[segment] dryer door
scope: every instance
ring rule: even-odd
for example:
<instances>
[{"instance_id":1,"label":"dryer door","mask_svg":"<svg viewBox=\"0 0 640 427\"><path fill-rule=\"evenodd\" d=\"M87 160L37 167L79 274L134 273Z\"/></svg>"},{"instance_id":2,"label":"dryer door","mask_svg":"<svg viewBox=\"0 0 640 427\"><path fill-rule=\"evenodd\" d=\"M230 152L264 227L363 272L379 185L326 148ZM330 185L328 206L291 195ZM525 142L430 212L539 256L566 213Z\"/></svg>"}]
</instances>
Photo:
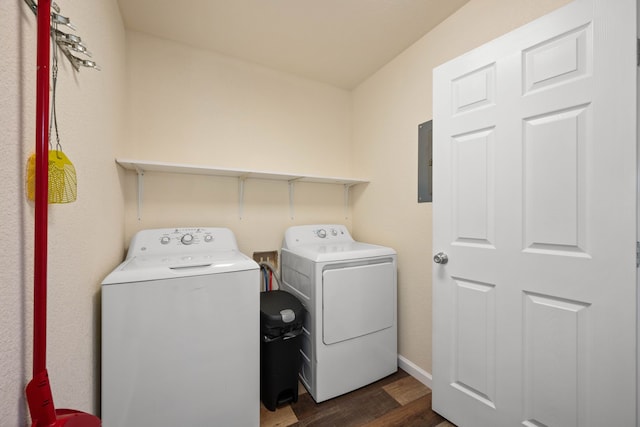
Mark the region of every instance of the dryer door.
<instances>
[{"instance_id":1,"label":"dryer door","mask_svg":"<svg viewBox=\"0 0 640 427\"><path fill-rule=\"evenodd\" d=\"M395 324L396 293L395 278L395 266L391 261L380 263L333 269L327 269L323 271L323 342L328 345L376 332L391 327Z\"/></svg>"}]
</instances>

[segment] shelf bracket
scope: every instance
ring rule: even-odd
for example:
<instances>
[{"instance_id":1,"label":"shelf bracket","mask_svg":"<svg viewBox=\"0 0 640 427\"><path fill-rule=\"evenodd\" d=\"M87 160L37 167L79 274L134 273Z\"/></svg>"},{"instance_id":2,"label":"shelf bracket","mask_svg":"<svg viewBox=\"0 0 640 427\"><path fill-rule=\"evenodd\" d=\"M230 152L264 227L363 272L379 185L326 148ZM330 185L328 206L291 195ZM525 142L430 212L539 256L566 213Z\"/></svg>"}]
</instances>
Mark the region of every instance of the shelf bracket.
<instances>
[{"instance_id":1,"label":"shelf bracket","mask_svg":"<svg viewBox=\"0 0 640 427\"><path fill-rule=\"evenodd\" d=\"M344 211L345 219L349 219L349 205L350 191L350 187L354 184L344 184Z\"/></svg>"},{"instance_id":2,"label":"shelf bracket","mask_svg":"<svg viewBox=\"0 0 640 427\"><path fill-rule=\"evenodd\" d=\"M294 197L295 181L298 179L288 180L289 192L289 207L290 219L294 219L295 215L294 208Z\"/></svg>"},{"instance_id":3,"label":"shelf bracket","mask_svg":"<svg viewBox=\"0 0 640 427\"><path fill-rule=\"evenodd\" d=\"M244 174L238 177L239 189L239 203L238 207L239 211L239 219L241 220L243 216L244 200L244 184L248 176L248 174Z\"/></svg>"},{"instance_id":4,"label":"shelf bracket","mask_svg":"<svg viewBox=\"0 0 640 427\"><path fill-rule=\"evenodd\" d=\"M144 187L144 170L137 167L135 168L137 175L137 218L139 222L141 220L142 206L143 193Z\"/></svg>"}]
</instances>

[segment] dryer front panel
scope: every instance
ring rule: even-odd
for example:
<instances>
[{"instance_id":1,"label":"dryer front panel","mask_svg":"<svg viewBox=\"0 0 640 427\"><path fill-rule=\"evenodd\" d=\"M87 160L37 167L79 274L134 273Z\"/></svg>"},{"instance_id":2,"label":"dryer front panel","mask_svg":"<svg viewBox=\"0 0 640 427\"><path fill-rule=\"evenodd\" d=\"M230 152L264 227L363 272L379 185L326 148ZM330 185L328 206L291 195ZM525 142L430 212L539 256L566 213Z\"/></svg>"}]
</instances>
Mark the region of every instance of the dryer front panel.
<instances>
[{"instance_id":1,"label":"dryer front panel","mask_svg":"<svg viewBox=\"0 0 640 427\"><path fill-rule=\"evenodd\" d=\"M390 260L389 262L328 269L323 270L323 342L328 345L373 333L394 326L395 320L395 264Z\"/></svg>"}]
</instances>

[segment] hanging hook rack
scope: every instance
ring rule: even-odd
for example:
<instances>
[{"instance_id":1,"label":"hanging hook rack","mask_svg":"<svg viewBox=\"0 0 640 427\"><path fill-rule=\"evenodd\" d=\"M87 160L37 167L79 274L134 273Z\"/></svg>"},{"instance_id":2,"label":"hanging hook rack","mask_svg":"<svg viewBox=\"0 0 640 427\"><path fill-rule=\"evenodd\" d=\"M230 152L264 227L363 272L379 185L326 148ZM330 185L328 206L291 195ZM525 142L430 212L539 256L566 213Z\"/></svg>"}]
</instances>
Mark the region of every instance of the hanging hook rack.
<instances>
[{"instance_id":1,"label":"hanging hook rack","mask_svg":"<svg viewBox=\"0 0 640 427\"><path fill-rule=\"evenodd\" d=\"M52 38L60 50L68 59L75 70L79 71L81 67L93 68L99 71L101 70L95 61L76 56L71 53L73 51L91 58L92 54L82 42L81 38L76 35L63 32L56 28L59 25L65 26L76 32L76 29L69 18L60 14L60 8L55 2L51 2L51 21L55 26L55 28L52 24L51 31ZM27 5L37 17L38 6L35 0L24 0Z\"/></svg>"}]
</instances>

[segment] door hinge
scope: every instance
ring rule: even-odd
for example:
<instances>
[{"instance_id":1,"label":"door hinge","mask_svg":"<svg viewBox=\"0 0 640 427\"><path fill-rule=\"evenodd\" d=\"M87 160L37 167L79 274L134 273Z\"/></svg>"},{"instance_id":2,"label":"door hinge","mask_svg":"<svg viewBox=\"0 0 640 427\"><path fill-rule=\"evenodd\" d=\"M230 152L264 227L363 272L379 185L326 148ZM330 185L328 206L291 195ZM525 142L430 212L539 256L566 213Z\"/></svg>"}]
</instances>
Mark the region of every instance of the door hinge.
<instances>
[{"instance_id":1,"label":"door hinge","mask_svg":"<svg viewBox=\"0 0 640 427\"><path fill-rule=\"evenodd\" d=\"M640 267L640 242L637 241L636 244L636 266L637 268Z\"/></svg>"}]
</instances>

